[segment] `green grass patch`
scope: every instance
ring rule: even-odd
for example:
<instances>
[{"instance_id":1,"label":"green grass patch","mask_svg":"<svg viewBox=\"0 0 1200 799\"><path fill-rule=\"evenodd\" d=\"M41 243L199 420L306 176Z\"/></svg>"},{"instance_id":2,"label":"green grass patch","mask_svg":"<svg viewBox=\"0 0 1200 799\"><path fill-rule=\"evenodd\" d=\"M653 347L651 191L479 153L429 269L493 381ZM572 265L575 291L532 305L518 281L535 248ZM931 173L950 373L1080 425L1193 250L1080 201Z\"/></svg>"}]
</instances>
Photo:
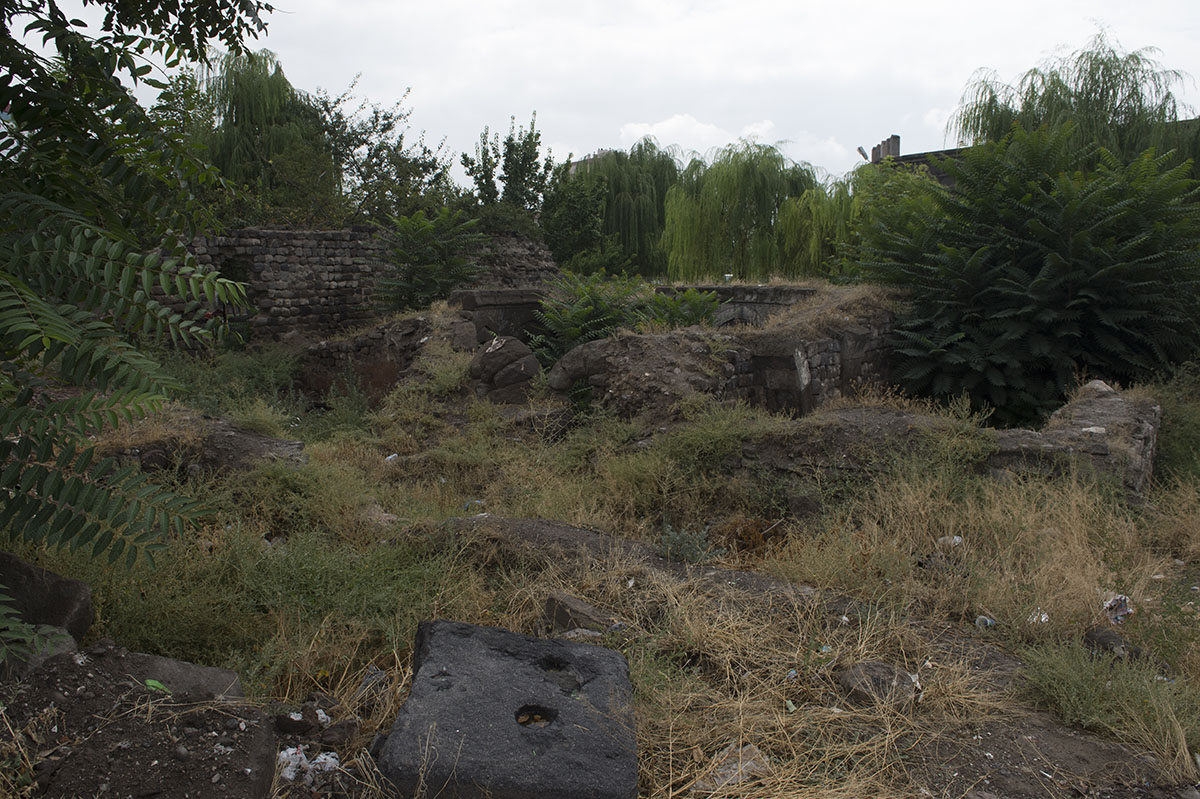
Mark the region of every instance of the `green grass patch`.
<instances>
[{"instance_id":1,"label":"green grass patch","mask_svg":"<svg viewBox=\"0 0 1200 799\"><path fill-rule=\"evenodd\" d=\"M1181 781L1194 782L1199 774L1191 751L1200 750L1200 690L1189 680L1181 676L1165 677L1153 664L1094 656L1079 645L1045 645L1024 650L1026 689L1030 696L1053 711L1069 724L1109 735L1139 750L1151 753L1168 775Z\"/></svg>"}]
</instances>

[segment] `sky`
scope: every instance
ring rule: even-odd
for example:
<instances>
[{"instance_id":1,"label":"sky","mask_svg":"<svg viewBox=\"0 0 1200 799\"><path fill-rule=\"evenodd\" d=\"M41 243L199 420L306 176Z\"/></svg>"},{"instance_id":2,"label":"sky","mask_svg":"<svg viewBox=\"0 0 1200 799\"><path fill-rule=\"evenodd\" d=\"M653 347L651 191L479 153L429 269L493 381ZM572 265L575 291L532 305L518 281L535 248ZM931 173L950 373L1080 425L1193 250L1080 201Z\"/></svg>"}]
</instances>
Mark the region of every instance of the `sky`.
<instances>
[{"instance_id":1,"label":"sky","mask_svg":"<svg viewBox=\"0 0 1200 799\"><path fill-rule=\"evenodd\" d=\"M485 125L504 135L512 118L527 126L534 111L543 140L558 160L607 148L628 148L643 136L703 154L741 138L780 145L785 154L838 176L862 161L856 147L870 148L892 134L899 134L903 154L954 146L945 126L976 70L989 68L1009 83L1048 58L1080 50L1101 29L1127 50L1153 47L1162 66L1189 74L1177 93L1187 104L1200 108L1200 0L1052 0L867 2L812 0L432 0L279 0L265 36L251 46L275 51L291 83L300 89L340 93L360 74L356 95L388 106L408 94L412 140L423 131L431 147L443 141L449 153L472 151Z\"/></svg>"}]
</instances>

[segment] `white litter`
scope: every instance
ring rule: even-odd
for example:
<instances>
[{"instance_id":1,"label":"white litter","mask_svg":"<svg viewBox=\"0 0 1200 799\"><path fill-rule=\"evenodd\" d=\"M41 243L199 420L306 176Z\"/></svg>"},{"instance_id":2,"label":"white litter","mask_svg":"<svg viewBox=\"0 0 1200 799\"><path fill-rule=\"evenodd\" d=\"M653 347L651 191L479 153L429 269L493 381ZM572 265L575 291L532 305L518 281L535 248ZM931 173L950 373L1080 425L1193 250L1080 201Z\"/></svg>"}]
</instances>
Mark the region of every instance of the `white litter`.
<instances>
[{"instance_id":1,"label":"white litter","mask_svg":"<svg viewBox=\"0 0 1200 799\"><path fill-rule=\"evenodd\" d=\"M340 765L337 755L333 753L323 753L310 761L304 753L304 746L288 747L278 753L279 777L287 782L301 782L306 785L312 785L316 776L322 773L339 770Z\"/></svg>"}]
</instances>

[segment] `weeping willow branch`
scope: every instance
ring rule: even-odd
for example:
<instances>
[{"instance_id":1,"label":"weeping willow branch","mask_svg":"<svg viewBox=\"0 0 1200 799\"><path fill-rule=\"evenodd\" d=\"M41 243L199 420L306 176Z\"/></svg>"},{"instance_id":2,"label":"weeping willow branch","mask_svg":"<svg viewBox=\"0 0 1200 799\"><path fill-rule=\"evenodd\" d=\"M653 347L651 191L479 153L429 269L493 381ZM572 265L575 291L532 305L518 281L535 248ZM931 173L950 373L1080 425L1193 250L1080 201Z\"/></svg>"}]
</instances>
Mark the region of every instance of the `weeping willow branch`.
<instances>
[{"instance_id":1,"label":"weeping willow branch","mask_svg":"<svg viewBox=\"0 0 1200 799\"><path fill-rule=\"evenodd\" d=\"M1157 52L1153 47L1127 52L1100 31L1087 46L1068 57L1052 59L1024 74L1015 85L1005 84L993 71L981 71L966 89L959 108L948 124L948 133L967 144L1001 140L1016 124L1031 131L1043 126L1055 129L1070 121L1074 126L1072 145L1099 145L1126 163L1147 149L1179 151L1179 160L1200 155L1200 126L1179 122L1181 114L1190 116L1190 110L1179 102L1174 91L1185 80L1182 72L1163 68L1155 58Z\"/></svg>"}]
</instances>

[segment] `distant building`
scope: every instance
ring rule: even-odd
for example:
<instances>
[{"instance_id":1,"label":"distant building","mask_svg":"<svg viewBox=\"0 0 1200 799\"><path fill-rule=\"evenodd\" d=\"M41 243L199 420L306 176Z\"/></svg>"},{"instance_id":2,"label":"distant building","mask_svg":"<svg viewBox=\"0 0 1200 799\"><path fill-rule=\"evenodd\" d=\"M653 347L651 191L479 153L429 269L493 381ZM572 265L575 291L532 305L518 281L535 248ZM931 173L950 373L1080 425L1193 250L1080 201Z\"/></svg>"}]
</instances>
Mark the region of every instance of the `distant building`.
<instances>
[{"instance_id":1,"label":"distant building","mask_svg":"<svg viewBox=\"0 0 1200 799\"><path fill-rule=\"evenodd\" d=\"M896 163L914 167L924 166L936 180L948 188L953 188L953 180L932 161L936 158L955 158L961 155L968 148L962 147L904 155L900 154L900 136L895 134L872 148L870 163L879 163L888 158Z\"/></svg>"},{"instance_id":2,"label":"distant building","mask_svg":"<svg viewBox=\"0 0 1200 799\"><path fill-rule=\"evenodd\" d=\"M613 149L608 149L602 148L597 150L593 153L570 163L568 170L568 174L573 175L580 169L589 163L617 151Z\"/></svg>"}]
</instances>

